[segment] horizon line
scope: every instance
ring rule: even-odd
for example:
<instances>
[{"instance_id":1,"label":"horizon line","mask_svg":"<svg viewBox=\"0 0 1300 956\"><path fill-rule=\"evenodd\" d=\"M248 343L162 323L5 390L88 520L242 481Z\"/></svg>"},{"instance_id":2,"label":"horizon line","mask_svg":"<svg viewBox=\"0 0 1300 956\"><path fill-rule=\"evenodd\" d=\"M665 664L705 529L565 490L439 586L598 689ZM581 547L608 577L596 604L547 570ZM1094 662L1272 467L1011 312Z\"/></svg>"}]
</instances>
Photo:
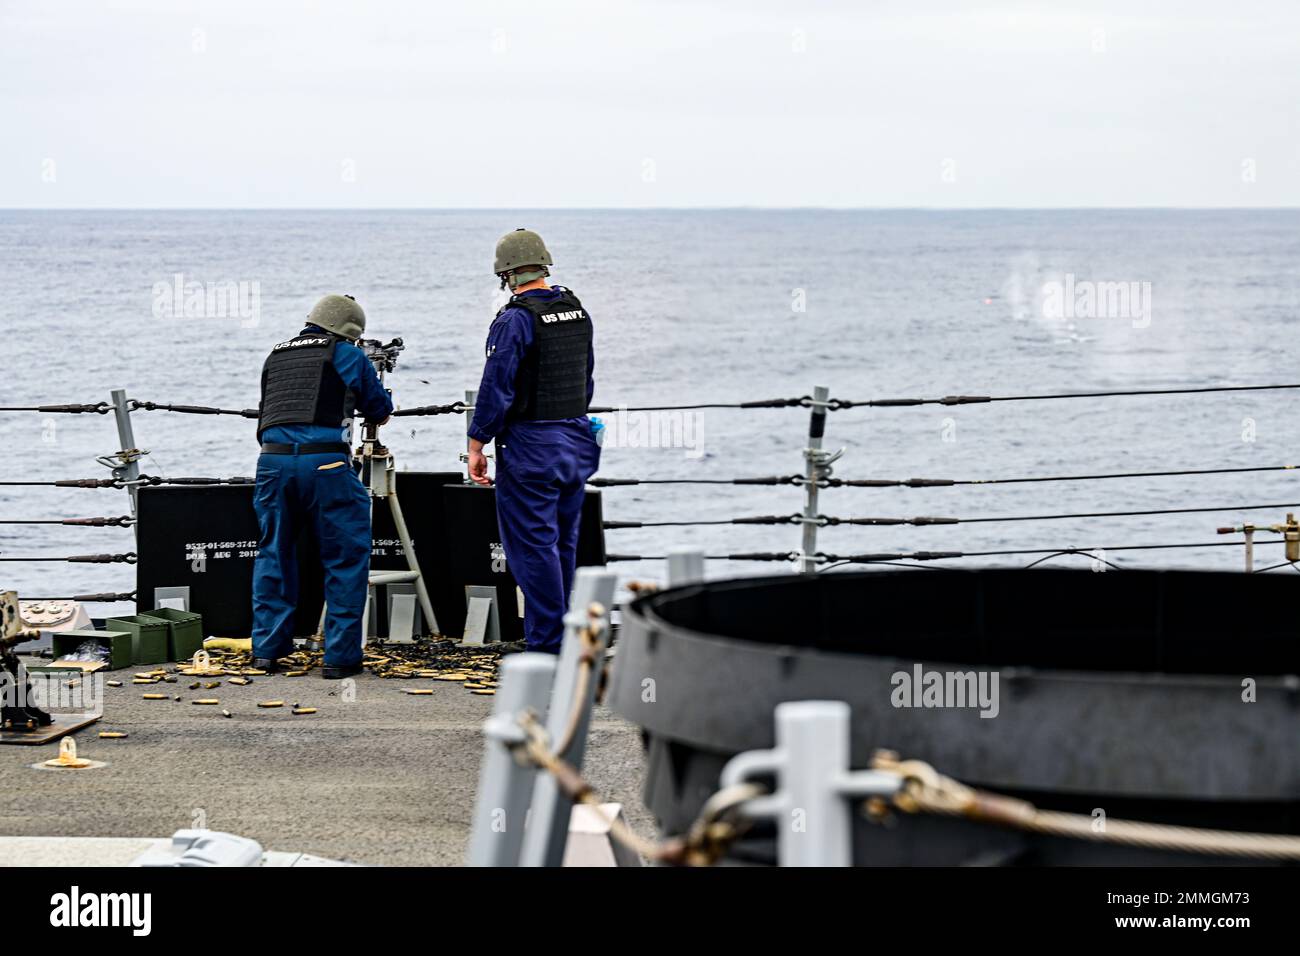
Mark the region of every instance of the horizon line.
<instances>
[{"instance_id":1,"label":"horizon line","mask_svg":"<svg viewBox=\"0 0 1300 956\"><path fill-rule=\"evenodd\" d=\"M1117 205L1113 206L823 206L817 205L795 206L730 205L708 206L425 206L304 206L0 206L0 212L1052 212L1075 211L1179 211L1194 212L1245 211L1259 212L1300 210L1300 205L1242 206Z\"/></svg>"}]
</instances>

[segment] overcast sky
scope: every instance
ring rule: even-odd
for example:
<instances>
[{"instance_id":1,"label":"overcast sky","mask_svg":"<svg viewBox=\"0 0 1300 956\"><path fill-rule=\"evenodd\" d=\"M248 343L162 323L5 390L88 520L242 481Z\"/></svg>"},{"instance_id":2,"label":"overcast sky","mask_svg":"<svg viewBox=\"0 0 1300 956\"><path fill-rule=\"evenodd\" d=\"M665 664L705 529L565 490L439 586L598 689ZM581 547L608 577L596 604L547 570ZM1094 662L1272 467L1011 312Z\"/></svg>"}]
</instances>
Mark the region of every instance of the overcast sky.
<instances>
[{"instance_id":1,"label":"overcast sky","mask_svg":"<svg viewBox=\"0 0 1300 956\"><path fill-rule=\"evenodd\" d=\"M851 2L844 0L441 2L270 0L88 2L0 0L0 207L597 207L830 206L835 207L1300 206L1300 2Z\"/></svg>"}]
</instances>

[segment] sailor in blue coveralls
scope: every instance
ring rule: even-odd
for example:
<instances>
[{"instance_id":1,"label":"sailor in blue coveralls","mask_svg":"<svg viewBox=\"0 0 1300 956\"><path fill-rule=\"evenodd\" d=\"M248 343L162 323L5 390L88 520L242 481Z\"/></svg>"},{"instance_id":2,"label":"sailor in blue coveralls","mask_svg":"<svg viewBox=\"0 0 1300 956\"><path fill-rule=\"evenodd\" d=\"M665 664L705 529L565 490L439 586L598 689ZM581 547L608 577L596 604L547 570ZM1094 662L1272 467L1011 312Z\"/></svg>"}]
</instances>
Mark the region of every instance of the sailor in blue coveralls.
<instances>
[{"instance_id":1,"label":"sailor in blue coveralls","mask_svg":"<svg viewBox=\"0 0 1300 956\"><path fill-rule=\"evenodd\" d=\"M539 235L523 229L508 234L498 242L495 271L515 294L497 314L488 334L485 366L469 431L469 478L481 485L490 485L483 447L495 440L497 517L507 564L524 595L525 637L528 650L559 653L563 632L563 619L575 572L580 519L585 484L598 468L600 451L586 413L593 395L592 319L570 289L545 284L552 260Z\"/></svg>"},{"instance_id":2,"label":"sailor in blue coveralls","mask_svg":"<svg viewBox=\"0 0 1300 956\"><path fill-rule=\"evenodd\" d=\"M372 542L369 495L352 468L343 425L358 410L367 421L383 424L394 409L373 365L354 343L366 328L364 312L351 296L329 295L314 306L305 328L294 338L276 345L263 366L258 434L262 449L258 460L254 505L261 533L253 577L254 626L252 636L254 667L273 673L278 659L292 652L293 625L298 602L297 539L304 526L314 528L323 567L326 604L324 678L337 679L361 672L363 615L367 597Z\"/></svg>"}]
</instances>

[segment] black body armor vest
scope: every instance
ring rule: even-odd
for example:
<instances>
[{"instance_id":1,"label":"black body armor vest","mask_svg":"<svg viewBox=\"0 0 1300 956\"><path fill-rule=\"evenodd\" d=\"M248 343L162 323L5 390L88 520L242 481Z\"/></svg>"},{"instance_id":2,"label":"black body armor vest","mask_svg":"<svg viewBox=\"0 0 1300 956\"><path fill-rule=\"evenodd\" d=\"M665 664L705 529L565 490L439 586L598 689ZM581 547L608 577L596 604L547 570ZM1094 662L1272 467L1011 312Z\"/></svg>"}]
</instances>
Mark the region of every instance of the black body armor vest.
<instances>
[{"instance_id":1,"label":"black body armor vest","mask_svg":"<svg viewBox=\"0 0 1300 956\"><path fill-rule=\"evenodd\" d=\"M276 345L266 360L262 371L260 413L258 423L258 440L268 427L291 424L318 424L341 428L345 418L350 417L350 393L335 369L332 361L338 338L327 333L305 333Z\"/></svg>"},{"instance_id":2,"label":"black body armor vest","mask_svg":"<svg viewBox=\"0 0 1300 956\"><path fill-rule=\"evenodd\" d=\"M513 297L497 315L509 308L522 307L533 316L533 342L520 364L516 379L515 399L507 416L507 422L558 420L582 416L587 412L588 355L593 335L592 320L576 296L568 288L558 287L562 294L550 302L526 295Z\"/></svg>"}]
</instances>

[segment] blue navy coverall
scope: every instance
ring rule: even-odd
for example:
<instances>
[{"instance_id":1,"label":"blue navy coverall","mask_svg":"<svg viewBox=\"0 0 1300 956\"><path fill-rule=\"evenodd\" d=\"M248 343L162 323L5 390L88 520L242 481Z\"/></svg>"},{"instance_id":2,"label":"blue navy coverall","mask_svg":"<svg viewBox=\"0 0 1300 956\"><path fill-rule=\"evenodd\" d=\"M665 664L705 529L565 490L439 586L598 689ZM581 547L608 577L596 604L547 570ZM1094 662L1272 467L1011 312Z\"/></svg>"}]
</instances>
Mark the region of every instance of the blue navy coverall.
<instances>
[{"instance_id":1,"label":"blue navy coverall","mask_svg":"<svg viewBox=\"0 0 1300 956\"><path fill-rule=\"evenodd\" d=\"M309 524L316 531L324 573L324 591L328 610L324 630L326 666L346 667L362 660L362 620L366 601L372 540L369 495L352 468L346 452L318 454L261 454L258 459L254 503L261 534L253 575L254 624L252 638L254 657L277 659L292 652L293 623L298 600L297 539L301 529ZM394 410L373 366L358 346L340 339L333 352L334 367L345 386L353 393L358 411L369 421L381 422ZM264 443L301 444L346 441L344 429L310 423L268 427L260 438ZM309 324L300 335L323 330Z\"/></svg>"},{"instance_id":2,"label":"blue navy coverall","mask_svg":"<svg viewBox=\"0 0 1300 956\"><path fill-rule=\"evenodd\" d=\"M563 620L576 566L578 534L585 483L598 469L600 452L587 416L548 421L506 421L514 398L519 364L533 343L533 317L524 307L506 309L492 322L487 341L487 356L468 435L486 444L495 440L497 517L507 564L525 596L525 636L528 650L559 653L563 632ZM594 354L589 348L587 375L587 402L592 400ZM555 288L521 293L548 301L561 295Z\"/></svg>"}]
</instances>

